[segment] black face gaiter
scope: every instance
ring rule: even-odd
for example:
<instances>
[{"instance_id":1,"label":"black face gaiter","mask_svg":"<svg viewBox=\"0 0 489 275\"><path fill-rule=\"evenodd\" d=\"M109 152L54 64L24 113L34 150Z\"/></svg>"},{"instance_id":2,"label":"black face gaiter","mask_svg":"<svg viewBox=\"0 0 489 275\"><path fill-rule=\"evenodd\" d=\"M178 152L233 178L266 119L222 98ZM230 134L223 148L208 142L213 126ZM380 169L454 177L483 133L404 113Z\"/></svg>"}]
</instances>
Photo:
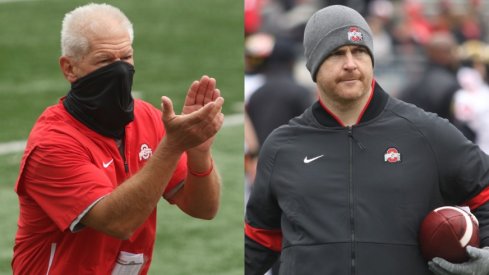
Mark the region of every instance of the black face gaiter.
<instances>
[{"instance_id":1,"label":"black face gaiter","mask_svg":"<svg viewBox=\"0 0 489 275\"><path fill-rule=\"evenodd\" d=\"M98 69L72 83L71 88L63 103L67 111L74 117L91 129L100 134L109 137L120 139L124 136L124 127L134 119L134 103L131 92L133 77L135 71L132 65L123 61L117 61L108 65Z\"/></svg>"}]
</instances>

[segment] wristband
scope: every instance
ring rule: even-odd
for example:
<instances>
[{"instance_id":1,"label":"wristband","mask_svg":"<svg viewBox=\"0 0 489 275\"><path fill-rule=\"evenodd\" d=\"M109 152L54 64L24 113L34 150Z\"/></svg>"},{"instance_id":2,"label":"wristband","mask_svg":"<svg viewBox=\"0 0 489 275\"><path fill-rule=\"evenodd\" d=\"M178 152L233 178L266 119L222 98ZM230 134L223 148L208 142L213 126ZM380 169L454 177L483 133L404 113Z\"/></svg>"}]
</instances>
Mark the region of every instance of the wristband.
<instances>
[{"instance_id":1,"label":"wristband","mask_svg":"<svg viewBox=\"0 0 489 275\"><path fill-rule=\"evenodd\" d=\"M206 171L201 173L194 172L189 168L188 167L188 172L194 176L199 177L205 177L209 175L213 170L213 161L211 158L211 164L210 168Z\"/></svg>"}]
</instances>

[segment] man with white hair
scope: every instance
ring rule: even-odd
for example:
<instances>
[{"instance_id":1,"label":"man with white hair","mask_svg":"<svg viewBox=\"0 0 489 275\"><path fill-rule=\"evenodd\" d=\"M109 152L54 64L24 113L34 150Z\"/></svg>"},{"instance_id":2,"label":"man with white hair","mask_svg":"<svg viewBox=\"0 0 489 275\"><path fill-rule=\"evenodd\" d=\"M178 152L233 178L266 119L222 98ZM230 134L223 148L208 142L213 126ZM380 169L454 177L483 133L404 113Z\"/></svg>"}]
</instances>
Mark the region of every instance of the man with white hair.
<instances>
[{"instance_id":1,"label":"man with white hair","mask_svg":"<svg viewBox=\"0 0 489 275\"><path fill-rule=\"evenodd\" d=\"M156 206L161 196L191 216L204 219L212 219L218 210L220 193L220 178L214 166L210 151L215 135L223 124L222 105L224 101L214 79L206 76L191 84L185 100L182 115L175 114L171 100L164 96L161 100L162 112L145 102L131 98L131 89L134 71L132 24L119 9L105 4L90 4L75 9L64 16L61 37L62 55L59 60L61 70L71 85L71 90L57 104L46 109L36 123L30 134L15 189L19 197L20 211L12 264L13 274L147 274L150 265L155 238Z\"/></svg>"}]
</instances>

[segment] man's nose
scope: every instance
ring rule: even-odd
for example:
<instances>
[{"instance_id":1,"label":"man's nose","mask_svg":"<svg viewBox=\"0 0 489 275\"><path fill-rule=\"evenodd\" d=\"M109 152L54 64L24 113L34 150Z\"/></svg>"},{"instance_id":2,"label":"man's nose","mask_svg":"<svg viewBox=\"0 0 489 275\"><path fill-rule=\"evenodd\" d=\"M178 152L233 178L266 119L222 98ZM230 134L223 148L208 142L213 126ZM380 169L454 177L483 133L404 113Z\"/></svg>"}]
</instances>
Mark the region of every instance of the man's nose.
<instances>
[{"instance_id":1,"label":"man's nose","mask_svg":"<svg viewBox=\"0 0 489 275\"><path fill-rule=\"evenodd\" d=\"M344 69L347 70L355 70L357 67L356 61L351 51L348 51L345 55L344 65Z\"/></svg>"}]
</instances>

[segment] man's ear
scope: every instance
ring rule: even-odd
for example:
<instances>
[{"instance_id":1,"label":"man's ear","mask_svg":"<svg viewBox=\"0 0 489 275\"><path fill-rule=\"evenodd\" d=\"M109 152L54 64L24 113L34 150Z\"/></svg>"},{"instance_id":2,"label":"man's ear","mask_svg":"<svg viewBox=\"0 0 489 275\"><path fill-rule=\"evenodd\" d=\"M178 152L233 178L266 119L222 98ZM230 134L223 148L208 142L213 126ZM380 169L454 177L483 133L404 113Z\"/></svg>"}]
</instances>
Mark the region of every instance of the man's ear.
<instances>
[{"instance_id":1,"label":"man's ear","mask_svg":"<svg viewBox=\"0 0 489 275\"><path fill-rule=\"evenodd\" d=\"M74 71L74 61L69 58L65 56L61 56L59 59L60 68L63 74L67 80L71 83L75 82L77 79L78 78Z\"/></svg>"}]
</instances>

